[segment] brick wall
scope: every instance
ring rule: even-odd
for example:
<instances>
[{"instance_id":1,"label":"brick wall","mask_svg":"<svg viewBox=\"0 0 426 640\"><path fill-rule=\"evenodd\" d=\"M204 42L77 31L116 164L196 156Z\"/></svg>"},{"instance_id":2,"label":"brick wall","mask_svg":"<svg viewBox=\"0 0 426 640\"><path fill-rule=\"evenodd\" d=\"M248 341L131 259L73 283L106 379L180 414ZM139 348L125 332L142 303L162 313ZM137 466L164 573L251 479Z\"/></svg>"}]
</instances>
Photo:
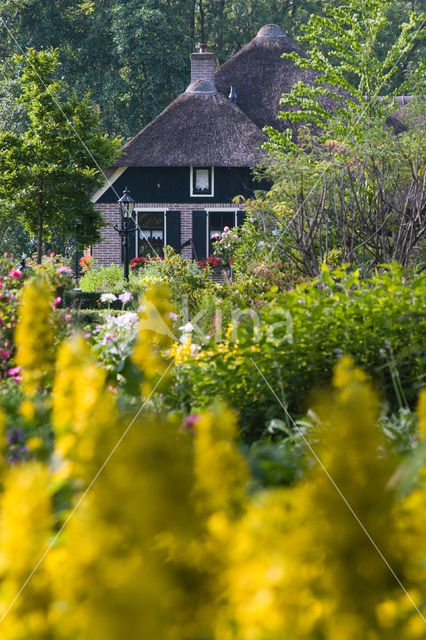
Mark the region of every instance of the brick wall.
<instances>
[{"instance_id":1,"label":"brick wall","mask_svg":"<svg viewBox=\"0 0 426 640\"><path fill-rule=\"evenodd\" d=\"M97 263L104 266L114 263L121 264L121 240L118 233L113 228L114 223L120 225L120 216L118 203L109 203L107 204L95 204L94 208L101 212L106 225L101 231L102 239L101 243L93 246L91 253Z\"/></svg>"},{"instance_id":2,"label":"brick wall","mask_svg":"<svg viewBox=\"0 0 426 640\"><path fill-rule=\"evenodd\" d=\"M96 204L94 205L97 210L101 211L106 225L102 231L102 242L93 246L91 251L95 261L100 265L107 266L112 263L121 264L121 240L118 233L113 228L114 223L120 225L119 207L117 203L110 204ZM162 210L173 210L181 212L181 245L192 237L192 211L197 210L220 208L233 209L234 207L229 203L196 203L184 204L168 203L144 204L136 203L134 208L151 208L155 211ZM192 250L191 246L187 246L182 251L182 257L192 259Z\"/></svg>"},{"instance_id":3,"label":"brick wall","mask_svg":"<svg viewBox=\"0 0 426 640\"><path fill-rule=\"evenodd\" d=\"M212 53L192 53L190 57L191 59L191 83L197 80L204 80L215 83L215 55Z\"/></svg>"}]
</instances>

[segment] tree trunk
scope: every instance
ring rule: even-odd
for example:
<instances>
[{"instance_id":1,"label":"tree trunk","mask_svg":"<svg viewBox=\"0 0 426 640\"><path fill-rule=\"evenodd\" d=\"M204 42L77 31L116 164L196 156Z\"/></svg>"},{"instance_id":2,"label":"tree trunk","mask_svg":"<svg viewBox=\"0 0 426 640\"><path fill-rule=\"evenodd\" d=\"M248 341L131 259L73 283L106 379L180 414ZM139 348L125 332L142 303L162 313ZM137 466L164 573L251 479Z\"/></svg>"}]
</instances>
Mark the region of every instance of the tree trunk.
<instances>
[{"instance_id":1,"label":"tree trunk","mask_svg":"<svg viewBox=\"0 0 426 640\"><path fill-rule=\"evenodd\" d=\"M41 264L43 252L43 226L44 222L43 215L43 187L41 187L39 191L38 202L38 212L37 235L37 264Z\"/></svg>"},{"instance_id":2,"label":"tree trunk","mask_svg":"<svg viewBox=\"0 0 426 640\"><path fill-rule=\"evenodd\" d=\"M196 19L195 21L196 9L196 0L192 0L192 4L190 12L190 29L192 48L196 44L195 41L195 25Z\"/></svg>"},{"instance_id":3,"label":"tree trunk","mask_svg":"<svg viewBox=\"0 0 426 640\"><path fill-rule=\"evenodd\" d=\"M216 41L216 54L221 64L224 60L223 44L224 40L224 18L225 6L226 0L218 0L217 4L216 13L217 32Z\"/></svg>"},{"instance_id":4,"label":"tree trunk","mask_svg":"<svg viewBox=\"0 0 426 640\"><path fill-rule=\"evenodd\" d=\"M199 5L200 27L200 42L206 44L205 23L205 13L203 4L203 0L199 0Z\"/></svg>"}]
</instances>

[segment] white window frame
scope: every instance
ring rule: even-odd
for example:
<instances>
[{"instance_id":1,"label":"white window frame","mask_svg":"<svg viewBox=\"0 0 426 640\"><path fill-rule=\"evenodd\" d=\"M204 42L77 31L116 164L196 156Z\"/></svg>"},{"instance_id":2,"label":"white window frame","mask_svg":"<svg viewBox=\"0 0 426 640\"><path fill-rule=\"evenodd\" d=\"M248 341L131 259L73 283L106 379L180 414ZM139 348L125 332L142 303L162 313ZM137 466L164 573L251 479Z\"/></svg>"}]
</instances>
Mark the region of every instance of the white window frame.
<instances>
[{"instance_id":1,"label":"white window frame","mask_svg":"<svg viewBox=\"0 0 426 640\"><path fill-rule=\"evenodd\" d=\"M215 183L214 185L215 179L214 170L214 166L208 167L198 167L190 166L190 197L205 198L209 198L214 197L214 191ZM194 170L198 169L203 168L210 169L211 173L211 193L194 193L193 187L194 185Z\"/></svg>"},{"instance_id":2,"label":"white window frame","mask_svg":"<svg viewBox=\"0 0 426 640\"><path fill-rule=\"evenodd\" d=\"M138 213L163 213L163 247L167 246L166 245L167 225L167 213L168 209L151 207L135 207L134 212L137 217L137 229L135 235L135 256L139 257L138 254L138 248L139 230L139 226Z\"/></svg>"},{"instance_id":3,"label":"white window frame","mask_svg":"<svg viewBox=\"0 0 426 640\"><path fill-rule=\"evenodd\" d=\"M210 257L210 213L221 212L230 213L234 213L234 227L237 227L237 214L242 209L238 208L236 209L232 207L213 207L211 208L205 208L206 213L207 217L206 234L207 252L207 257Z\"/></svg>"}]
</instances>

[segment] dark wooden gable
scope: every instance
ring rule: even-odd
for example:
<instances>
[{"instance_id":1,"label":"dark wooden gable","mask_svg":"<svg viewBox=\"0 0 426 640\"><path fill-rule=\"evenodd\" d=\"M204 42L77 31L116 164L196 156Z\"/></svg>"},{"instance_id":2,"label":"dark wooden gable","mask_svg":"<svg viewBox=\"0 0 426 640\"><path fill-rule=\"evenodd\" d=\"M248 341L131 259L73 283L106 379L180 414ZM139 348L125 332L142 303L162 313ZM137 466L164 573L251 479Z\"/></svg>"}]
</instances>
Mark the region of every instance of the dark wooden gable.
<instances>
[{"instance_id":1,"label":"dark wooden gable","mask_svg":"<svg viewBox=\"0 0 426 640\"><path fill-rule=\"evenodd\" d=\"M214 197L190 197L190 167L129 167L113 184L114 190L111 186L96 202L101 203L112 203L117 201L117 193L121 196L125 187L127 187L135 201L140 204L200 203L200 208L211 203L232 203L233 198L238 195L246 197L252 197L255 189L268 188L253 180L250 168L239 168L215 167L214 174Z\"/></svg>"}]
</instances>

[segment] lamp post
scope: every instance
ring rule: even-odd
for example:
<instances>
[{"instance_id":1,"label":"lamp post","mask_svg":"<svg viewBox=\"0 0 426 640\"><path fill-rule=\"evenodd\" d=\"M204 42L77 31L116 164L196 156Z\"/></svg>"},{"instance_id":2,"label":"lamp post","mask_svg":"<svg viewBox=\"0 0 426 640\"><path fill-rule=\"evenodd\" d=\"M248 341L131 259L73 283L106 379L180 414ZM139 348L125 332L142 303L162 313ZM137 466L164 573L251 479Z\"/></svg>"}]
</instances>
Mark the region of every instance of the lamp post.
<instances>
[{"instance_id":1,"label":"lamp post","mask_svg":"<svg viewBox=\"0 0 426 640\"><path fill-rule=\"evenodd\" d=\"M121 219L121 228L114 224L114 228L119 234L122 240L124 267L124 277L127 282L129 279L129 234L134 232L136 229L130 229L129 225L134 208L135 202L131 196L129 191L126 186L121 197L118 201L120 207Z\"/></svg>"}]
</instances>

